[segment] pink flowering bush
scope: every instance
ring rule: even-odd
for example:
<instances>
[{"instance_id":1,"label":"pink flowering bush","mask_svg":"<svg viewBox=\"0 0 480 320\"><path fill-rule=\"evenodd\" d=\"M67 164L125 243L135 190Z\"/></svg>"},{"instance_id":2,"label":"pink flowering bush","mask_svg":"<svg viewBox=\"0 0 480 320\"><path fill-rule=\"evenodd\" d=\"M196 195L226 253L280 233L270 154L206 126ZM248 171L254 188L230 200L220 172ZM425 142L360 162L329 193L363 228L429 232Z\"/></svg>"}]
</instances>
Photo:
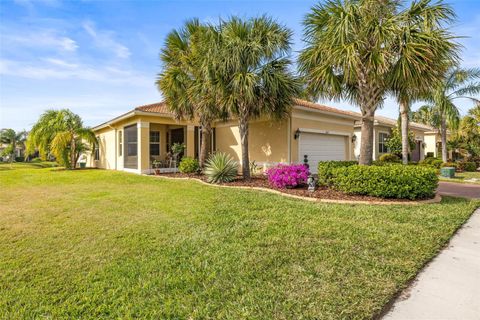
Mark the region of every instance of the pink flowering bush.
<instances>
[{"instance_id":1,"label":"pink flowering bush","mask_svg":"<svg viewBox=\"0 0 480 320\"><path fill-rule=\"evenodd\" d=\"M309 169L303 164L294 164L290 165L280 164L268 170L266 174L267 174L270 185L279 188L295 187L306 182L308 178L309 174Z\"/></svg>"}]
</instances>

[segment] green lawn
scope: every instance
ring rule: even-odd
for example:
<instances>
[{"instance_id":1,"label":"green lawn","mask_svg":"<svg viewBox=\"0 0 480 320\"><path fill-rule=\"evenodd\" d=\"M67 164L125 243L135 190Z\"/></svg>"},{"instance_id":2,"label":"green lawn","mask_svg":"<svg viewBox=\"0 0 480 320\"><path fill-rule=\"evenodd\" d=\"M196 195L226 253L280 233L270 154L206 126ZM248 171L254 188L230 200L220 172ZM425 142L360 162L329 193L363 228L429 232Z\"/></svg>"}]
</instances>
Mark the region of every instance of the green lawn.
<instances>
[{"instance_id":1,"label":"green lawn","mask_svg":"<svg viewBox=\"0 0 480 320\"><path fill-rule=\"evenodd\" d=\"M469 183L480 184L480 181L474 181L476 182L470 181L464 181L466 180L474 178L480 179L480 172L456 172L454 178L448 178L440 177L440 180L445 181L452 182L465 183Z\"/></svg>"},{"instance_id":2,"label":"green lawn","mask_svg":"<svg viewBox=\"0 0 480 320\"><path fill-rule=\"evenodd\" d=\"M480 203L450 198L439 204L416 206L382 206L315 204L262 192L209 187L193 181L174 181L103 170L83 170L73 171L26 168L22 170L0 170L0 318L10 319L29 318L85 318L226 319L371 318L431 259Z\"/></svg>"}]
</instances>

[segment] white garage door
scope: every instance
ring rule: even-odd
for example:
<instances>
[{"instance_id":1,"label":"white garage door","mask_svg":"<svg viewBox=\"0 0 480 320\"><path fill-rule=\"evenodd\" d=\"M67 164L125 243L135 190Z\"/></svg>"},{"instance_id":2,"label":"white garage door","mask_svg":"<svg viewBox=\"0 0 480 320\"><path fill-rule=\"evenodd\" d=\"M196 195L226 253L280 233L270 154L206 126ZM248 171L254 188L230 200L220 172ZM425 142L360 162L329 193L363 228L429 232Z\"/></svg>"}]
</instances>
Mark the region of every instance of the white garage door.
<instances>
[{"instance_id":1,"label":"white garage door","mask_svg":"<svg viewBox=\"0 0 480 320\"><path fill-rule=\"evenodd\" d=\"M311 173L317 173L317 166L319 161L338 160L346 160L345 152L346 150L346 136L302 132L300 135L299 140L299 162L303 162L304 155L308 155L308 161Z\"/></svg>"}]
</instances>

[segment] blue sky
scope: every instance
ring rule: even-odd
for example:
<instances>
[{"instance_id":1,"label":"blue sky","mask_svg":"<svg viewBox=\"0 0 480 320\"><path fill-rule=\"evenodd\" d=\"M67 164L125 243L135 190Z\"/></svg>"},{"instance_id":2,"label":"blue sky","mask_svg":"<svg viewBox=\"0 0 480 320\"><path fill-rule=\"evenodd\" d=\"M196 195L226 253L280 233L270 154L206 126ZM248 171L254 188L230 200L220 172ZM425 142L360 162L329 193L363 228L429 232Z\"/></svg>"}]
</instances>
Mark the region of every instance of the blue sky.
<instances>
[{"instance_id":1,"label":"blue sky","mask_svg":"<svg viewBox=\"0 0 480 320\"><path fill-rule=\"evenodd\" d=\"M268 0L244 1L90 1L25 0L9 1L0 0L0 128L29 129L43 111L48 108L69 108L81 115L87 125L93 126L140 105L158 101L162 98L154 83L161 66L158 58L158 54L167 33L175 28L181 27L184 21L197 16L201 21L210 22L233 15L245 17L269 14L295 31L293 51L302 49L302 19L316 1L273 1ZM469 37L462 40L464 65L469 67L480 66L480 0L450 0L459 17L453 28L456 34ZM397 117L397 104L387 99L384 108L377 113L392 117ZM323 101L323 103L344 109L357 110L347 103ZM461 108L464 113L470 105L462 101Z\"/></svg>"}]
</instances>

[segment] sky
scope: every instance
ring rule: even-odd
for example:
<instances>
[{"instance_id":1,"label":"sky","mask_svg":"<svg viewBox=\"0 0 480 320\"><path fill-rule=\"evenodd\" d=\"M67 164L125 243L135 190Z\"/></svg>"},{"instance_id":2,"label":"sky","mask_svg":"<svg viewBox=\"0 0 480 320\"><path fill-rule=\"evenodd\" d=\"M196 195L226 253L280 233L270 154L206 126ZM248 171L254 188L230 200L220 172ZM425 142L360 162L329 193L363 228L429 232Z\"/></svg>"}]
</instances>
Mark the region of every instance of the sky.
<instances>
[{"instance_id":1,"label":"sky","mask_svg":"<svg viewBox=\"0 0 480 320\"><path fill-rule=\"evenodd\" d=\"M195 0L187 1L153 1L100 1L20 0L10 1L0 0L0 128L29 129L45 109L69 108L83 118L85 125L94 126L141 105L161 101L162 97L155 85L157 74L162 70L158 55L167 34L175 28L180 28L185 21L195 17L204 22L213 22L236 15L244 18L268 14L294 31L292 54L293 58L303 48L302 37L302 21L305 15L317 1L298 0L212 1ZM462 54L464 67L480 67L480 0L449 0L458 15L458 21L451 27L455 34L466 37L459 40L464 47ZM394 118L398 116L398 105L391 99L387 99L379 114ZM348 110L359 110L346 102L335 102L324 100L320 103ZM471 105L465 101L460 101L460 109L464 114Z\"/></svg>"}]
</instances>

